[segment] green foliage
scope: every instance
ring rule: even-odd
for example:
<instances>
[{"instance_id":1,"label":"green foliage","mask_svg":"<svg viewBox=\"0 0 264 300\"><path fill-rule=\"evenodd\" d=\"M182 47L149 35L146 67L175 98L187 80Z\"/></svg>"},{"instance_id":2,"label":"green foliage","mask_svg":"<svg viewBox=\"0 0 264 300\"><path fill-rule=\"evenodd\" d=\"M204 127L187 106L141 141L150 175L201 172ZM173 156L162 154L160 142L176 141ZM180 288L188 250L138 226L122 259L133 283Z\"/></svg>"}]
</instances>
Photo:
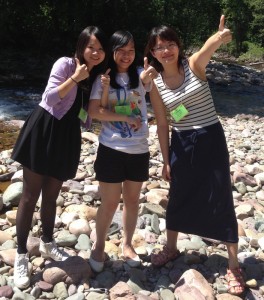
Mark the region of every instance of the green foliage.
<instances>
[{"instance_id":1,"label":"green foliage","mask_svg":"<svg viewBox=\"0 0 264 300\"><path fill-rule=\"evenodd\" d=\"M182 40L185 48L201 46L209 36L218 29L220 15L224 12L227 18L228 24L233 32L234 44L233 50L237 56L243 51L243 42L247 40L263 47L264 43L264 0L258 0L143 0L126 1L122 0L77 0L73 1L61 0L26 0L22 1L12 0L0 0L0 42L7 49L19 49L30 52L35 51L40 58L44 54L49 54L55 57L62 55L71 55L74 51L77 38L82 29L89 25L99 25L109 36L118 29L125 29L131 31L135 38L138 49L143 52L149 30L154 26L165 24L175 28Z\"/></svg>"},{"instance_id":2,"label":"green foliage","mask_svg":"<svg viewBox=\"0 0 264 300\"><path fill-rule=\"evenodd\" d=\"M238 57L238 61L242 62L249 61L251 62L256 61L263 61L264 59L264 48L250 42L246 41L244 42L243 43L243 47L244 53L242 54Z\"/></svg>"},{"instance_id":3,"label":"green foliage","mask_svg":"<svg viewBox=\"0 0 264 300\"><path fill-rule=\"evenodd\" d=\"M252 19L252 13L250 9L249 10L249 5L248 0L222 0L222 2L224 9L225 14L227 17L227 23L228 27L232 30L236 46L236 53L234 54L238 55L242 50L242 42L247 38L247 34L249 29L249 23Z\"/></svg>"},{"instance_id":4,"label":"green foliage","mask_svg":"<svg viewBox=\"0 0 264 300\"><path fill-rule=\"evenodd\" d=\"M262 0L251 0L249 1L250 5L250 8L252 12L253 18L250 24L249 36L251 37L251 40L262 47L264 47L264 1Z\"/></svg>"}]
</instances>

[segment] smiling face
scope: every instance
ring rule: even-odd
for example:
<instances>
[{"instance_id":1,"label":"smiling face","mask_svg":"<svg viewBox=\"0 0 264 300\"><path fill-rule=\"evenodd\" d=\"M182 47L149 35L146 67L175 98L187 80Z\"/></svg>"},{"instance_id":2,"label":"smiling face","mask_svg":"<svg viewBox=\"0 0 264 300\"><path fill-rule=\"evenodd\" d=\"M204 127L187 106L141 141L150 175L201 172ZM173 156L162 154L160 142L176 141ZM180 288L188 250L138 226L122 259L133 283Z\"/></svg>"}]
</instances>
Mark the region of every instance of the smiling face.
<instances>
[{"instance_id":1,"label":"smiling face","mask_svg":"<svg viewBox=\"0 0 264 300\"><path fill-rule=\"evenodd\" d=\"M93 35L92 34L87 45L84 51L84 52L83 56L87 66L89 67L89 70L93 69L91 68L99 64L103 61L105 57L105 53L101 44L97 38Z\"/></svg>"},{"instance_id":2,"label":"smiling face","mask_svg":"<svg viewBox=\"0 0 264 300\"><path fill-rule=\"evenodd\" d=\"M155 46L151 51L152 55L163 65L166 64L173 64L178 62L179 50L179 48L175 41L170 41L162 40L158 37L157 36Z\"/></svg>"},{"instance_id":3,"label":"smiling face","mask_svg":"<svg viewBox=\"0 0 264 300\"><path fill-rule=\"evenodd\" d=\"M135 48L133 40L129 41L127 45L124 46L119 48L113 53L113 57L115 62L117 66L117 71L120 73L127 72L129 67L133 62L135 58Z\"/></svg>"}]
</instances>

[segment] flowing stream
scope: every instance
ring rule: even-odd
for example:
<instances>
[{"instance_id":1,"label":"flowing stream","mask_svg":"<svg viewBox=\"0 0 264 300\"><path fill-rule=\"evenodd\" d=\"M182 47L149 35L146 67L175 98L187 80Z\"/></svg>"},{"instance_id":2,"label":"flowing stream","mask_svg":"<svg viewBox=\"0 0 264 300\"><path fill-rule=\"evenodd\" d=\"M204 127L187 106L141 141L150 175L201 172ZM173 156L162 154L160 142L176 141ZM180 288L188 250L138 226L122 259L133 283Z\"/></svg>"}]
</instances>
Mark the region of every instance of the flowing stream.
<instances>
[{"instance_id":1,"label":"flowing stream","mask_svg":"<svg viewBox=\"0 0 264 300\"><path fill-rule=\"evenodd\" d=\"M247 87L243 86L225 86L213 84L210 84L216 108L218 114L231 116L237 114L256 114L260 116L264 116L264 87L258 86L251 86ZM29 88L21 87L23 88L16 87L18 88L0 88L0 121L21 120L25 120L28 115L41 100L41 96L43 91L38 88Z\"/></svg>"},{"instance_id":2,"label":"flowing stream","mask_svg":"<svg viewBox=\"0 0 264 300\"><path fill-rule=\"evenodd\" d=\"M36 106L40 102L43 91L43 88L35 87L32 83L32 87L11 87L6 88L4 87L0 88L0 150L12 148L15 140L19 131L17 127L12 124L11 120L25 120L30 113ZM221 116L226 116L231 117L238 114L250 114L262 117L264 116L264 86L258 85L249 85L247 86L239 83L231 84L227 86L222 84L217 84L209 81L217 112Z\"/></svg>"}]
</instances>

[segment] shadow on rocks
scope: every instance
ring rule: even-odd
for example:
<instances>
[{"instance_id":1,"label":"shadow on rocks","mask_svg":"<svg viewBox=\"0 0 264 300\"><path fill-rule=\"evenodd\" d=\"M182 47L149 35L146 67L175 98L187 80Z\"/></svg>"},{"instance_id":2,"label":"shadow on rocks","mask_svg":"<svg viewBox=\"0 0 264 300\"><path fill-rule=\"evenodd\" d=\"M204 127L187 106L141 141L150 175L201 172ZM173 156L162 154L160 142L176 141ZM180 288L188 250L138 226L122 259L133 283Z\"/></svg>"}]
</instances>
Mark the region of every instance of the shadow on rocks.
<instances>
[{"instance_id":1,"label":"shadow on rocks","mask_svg":"<svg viewBox=\"0 0 264 300\"><path fill-rule=\"evenodd\" d=\"M78 256L72 256L63 261L58 262L54 261L47 265L42 272L37 273L31 280L33 284L37 283L39 281L43 280L48 283L54 285L60 282L64 282L68 285L73 284L78 284L82 283L87 282L92 275L92 271L88 262L84 259Z\"/></svg>"}]
</instances>

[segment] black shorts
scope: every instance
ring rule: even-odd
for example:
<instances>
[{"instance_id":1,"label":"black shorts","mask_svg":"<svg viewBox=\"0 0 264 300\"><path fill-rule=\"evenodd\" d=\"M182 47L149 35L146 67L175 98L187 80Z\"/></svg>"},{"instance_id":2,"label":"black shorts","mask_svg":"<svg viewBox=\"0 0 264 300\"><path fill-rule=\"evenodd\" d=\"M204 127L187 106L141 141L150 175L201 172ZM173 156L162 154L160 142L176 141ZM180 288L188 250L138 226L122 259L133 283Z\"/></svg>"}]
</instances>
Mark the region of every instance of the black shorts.
<instances>
[{"instance_id":1,"label":"black shorts","mask_svg":"<svg viewBox=\"0 0 264 300\"><path fill-rule=\"evenodd\" d=\"M148 152L141 154L130 154L112 149L103 145L104 144L99 144L97 153L97 157L94 164L94 168L96 173L96 180L109 183L118 183L127 180L138 182L143 182L149 179L149 163L150 153Z\"/></svg>"}]
</instances>

